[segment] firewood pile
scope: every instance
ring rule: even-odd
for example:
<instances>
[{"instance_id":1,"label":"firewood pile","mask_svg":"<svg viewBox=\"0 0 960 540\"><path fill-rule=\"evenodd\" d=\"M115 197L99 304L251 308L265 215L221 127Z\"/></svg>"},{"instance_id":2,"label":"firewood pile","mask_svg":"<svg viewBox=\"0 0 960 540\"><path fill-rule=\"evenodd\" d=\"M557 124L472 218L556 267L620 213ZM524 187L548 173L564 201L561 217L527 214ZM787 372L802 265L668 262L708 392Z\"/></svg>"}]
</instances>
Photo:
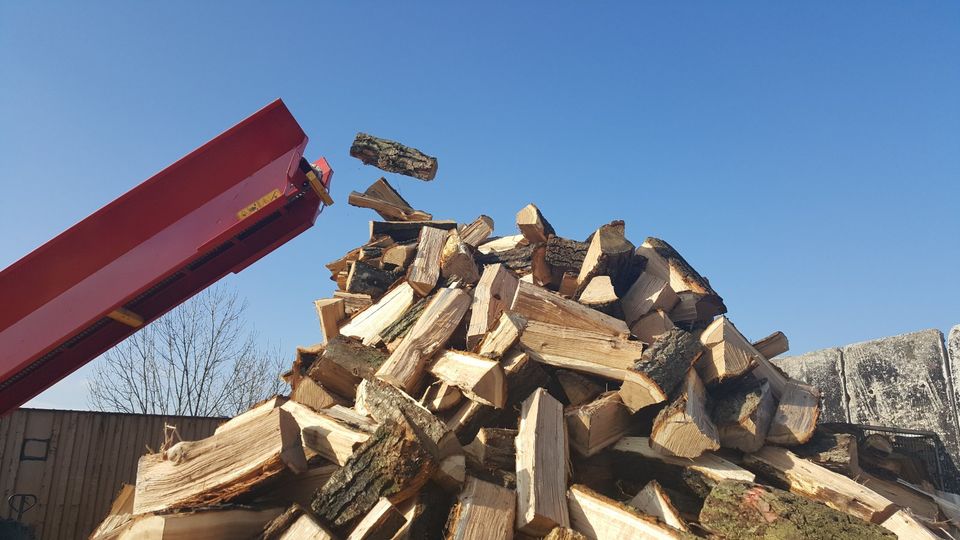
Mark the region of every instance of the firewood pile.
<instances>
[{"instance_id":1,"label":"firewood pile","mask_svg":"<svg viewBox=\"0 0 960 540\"><path fill-rule=\"evenodd\" d=\"M725 315L727 308L711 284L666 241L650 237L637 244L628 240L622 220L603 225L584 241L562 237L534 204L517 212L514 235L494 236L494 220L482 215L468 225L439 219L411 205L382 177L362 193L350 193L349 204L374 210L382 219L370 222L369 241L326 266L338 287L332 298L316 301L324 344L300 348L286 379L290 397L275 397L228 421L206 440L177 442L140 459L136 485L125 488L93 538L421 539L586 538L948 538L960 510L951 494L936 491L921 462L893 452L882 440L860 441L841 426L817 427L821 391L784 375L769 360L787 350L787 338L780 332L751 343ZM436 160L412 148L361 133L350 153L385 170L431 180L437 171Z\"/></svg>"}]
</instances>

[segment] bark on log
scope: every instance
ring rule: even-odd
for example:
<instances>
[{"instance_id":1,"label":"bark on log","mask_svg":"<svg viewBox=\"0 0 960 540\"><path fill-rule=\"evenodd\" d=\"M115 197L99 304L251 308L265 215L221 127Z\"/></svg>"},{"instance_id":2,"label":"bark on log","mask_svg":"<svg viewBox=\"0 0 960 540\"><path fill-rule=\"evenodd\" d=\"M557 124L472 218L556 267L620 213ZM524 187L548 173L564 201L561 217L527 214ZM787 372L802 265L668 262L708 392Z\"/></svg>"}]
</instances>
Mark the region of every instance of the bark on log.
<instances>
[{"instance_id":1,"label":"bark on log","mask_svg":"<svg viewBox=\"0 0 960 540\"><path fill-rule=\"evenodd\" d=\"M578 275L583 264L583 262L590 245L588 242L582 242L554 236L548 239L546 243L546 249L545 260L550 266L559 271L572 273Z\"/></svg>"},{"instance_id":2,"label":"bark on log","mask_svg":"<svg viewBox=\"0 0 960 540\"><path fill-rule=\"evenodd\" d=\"M640 360L635 363L635 369L646 373L650 379L657 383L665 394L672 394L683 379L686 373L703 352L703 348L699 341L694 335L679 328L674 328L656 339L652 346L644 351Z\"/></svg>"},{"instance_id":3,"label":"bark on log","mask_svg":"<svg viewBox=\"0 0 960 540\"><path fill-rule=\"evenodd\" d=\"M350 267L346 283L345 291L349 293L360 294L367 294L374 298L381 297L400 276L399 274L389 271L382 270L360 261L355 261Z\"/></svg>"},{"instance_id":4,"label":"bark on log","mask_svg":"<svg viewBox=\"0 0 960 540\"><path fill-rule=\"evenodd\" d=\"M403 316L392 324L384 329L380 334L383 343L388 345L405 336L423 312L432 297L426 297L419 300L405 312Z\"/></svg>"},{"instance_id":5,"label":"bark on log","mask_svg":"<svg viewBox=\"0 0 960 540\"><path fill-rule=\"evenodd\" d=\"M350 155L360 160L367 165L373 165L382 170L405 175L428 181L434 179L437 171L438 163L436 158L427 155L417 149L403 145L397 142L372 136L361 132L356 137L350 149Z\"/></svg>"},{"instance_id":6,"label":"bark on log","mask_svg":"<svg viewBox=\"0 0 960 540\"><path fill-rule=\"evenodd\" d=\"M402 243L419 239L420 232L423 227L431 227L446 230L456 229L457 225L457 221L444 220L442 221L419 221L415 222L393 221L370 221L370 239L386 236L390 238L397 243Z\"/></svg>"},{"instance_id":7,"label":"bark on log","mask_svg":"<svg viewBox=\"0 0 960 540\"><path fill-rule=\"evenodd\" d=\"M321 358L321 365L326 365L324 361L336 364L355 378L354 385L359 384L361 378L370 378L386 360L386 355L378 349L362 345L358 340L342 336L329 341ZM323 367L318 367L309 371L309 376L322 383L325 378L317 372Z\"/></svg>"},{"instance_id":8,"label":"bark on log","mask_svg":"<svg viewBox=\"0 0 960 540\"><path fill-rule=\"evenodd\" d=\"M426 483L438 466L434 453L430 452L415 429L406 421L386 420L366 442L359 447L343 467L337 471L317 493L311 506L316 515L341 533L347 532L350 525L368 513L383 496L395 504L412 496Z\"/></svg>"},{"instance_id":9,"label":"bark on log","mask_svg":"<svg viewBox=\"0 0 960 540\"><path fill-rule=\"evenodd\" d=\"M768 539L772 540L793 539L896 539L895 535L878 526L785 491L752 483L725 481L717 485L707 498L700 514L700 525L709 531L728 539Z\"/></svg>"},{"instance_id":10,"label":"bark on log","mask_svg":"<svg viewBox=\"0 0 960 540\"><path fill-rule=\"evenodd\" d=\"M419 432L437 449L439 459L462 452L462 448L453 433L448 430L444 424L407 394L380 380L372 378L361 383L357 396L357 408L368 414L377 421L382 422L390 420L399 421L406 421L416 426Z\"/></svg>"},{"instance_id":11,"label":"bark on log","mask_svg":"<svg viewBox=\"0 0 960 540\"><path fill-rule=\"evenodd\" d=\"M520 273L530 273L532 270L533 256L536 244L529 244L503 251L492 251L488 253L478 253L476 257L476 262L481 265L490 265L499 263L510 269Z\"/></svg>"}]
</instances>

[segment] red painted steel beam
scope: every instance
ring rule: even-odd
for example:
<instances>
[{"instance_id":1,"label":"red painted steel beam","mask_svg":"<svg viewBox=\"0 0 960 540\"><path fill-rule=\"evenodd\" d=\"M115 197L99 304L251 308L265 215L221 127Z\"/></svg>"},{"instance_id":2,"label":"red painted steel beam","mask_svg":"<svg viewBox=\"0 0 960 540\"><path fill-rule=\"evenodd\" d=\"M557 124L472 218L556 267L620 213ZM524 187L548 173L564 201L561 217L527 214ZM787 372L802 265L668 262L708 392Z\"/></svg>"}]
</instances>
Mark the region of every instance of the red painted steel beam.
<instances>
[{"instance_id":1,"label":"red painted steel beam","mask_svg":"<svg viewBox=\"0 0 960 540\"><path fill-rule=\"evenodd\" d=\"M0 415L11 411L135 332L138 328L109 317L120 309L149 323L231 272L238 272L312 226L322 206L320 194L312 187L307 174L312 170L327 189L333 172L322 157L311 169L301 158L308 139L285 105L278 99L0 272Z\"/></svg>"}]
</instances>

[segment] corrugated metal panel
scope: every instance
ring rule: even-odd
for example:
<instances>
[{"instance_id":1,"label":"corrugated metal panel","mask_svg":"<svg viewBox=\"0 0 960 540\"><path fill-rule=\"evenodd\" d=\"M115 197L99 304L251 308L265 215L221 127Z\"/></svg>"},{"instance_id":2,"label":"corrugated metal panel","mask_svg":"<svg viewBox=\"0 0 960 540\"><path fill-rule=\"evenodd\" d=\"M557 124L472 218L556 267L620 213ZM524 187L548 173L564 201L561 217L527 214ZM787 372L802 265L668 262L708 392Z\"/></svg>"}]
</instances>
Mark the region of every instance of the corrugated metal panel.
<instances>
[{"instance_id":1,"label":"corrugated metal panel","mask_svg":"<svg viewBox=\"0 0 960 540\"><path fill-rule=\"evenodd\" d=\"M12 498L15 503L24 496L36 497L36 505L23 513L21 521L34 527L38 539L45 540L85 539L106 514L115 495L123 483L135 483L137 459L151 448L155 450L162 444L164 424L176 425L182 440L197 440L209 436L224 419L33 409L19 409L0 419L0 494L3 498L0 516L16 519L18 514L6 502Z\"/></svg>"}]
</instances>

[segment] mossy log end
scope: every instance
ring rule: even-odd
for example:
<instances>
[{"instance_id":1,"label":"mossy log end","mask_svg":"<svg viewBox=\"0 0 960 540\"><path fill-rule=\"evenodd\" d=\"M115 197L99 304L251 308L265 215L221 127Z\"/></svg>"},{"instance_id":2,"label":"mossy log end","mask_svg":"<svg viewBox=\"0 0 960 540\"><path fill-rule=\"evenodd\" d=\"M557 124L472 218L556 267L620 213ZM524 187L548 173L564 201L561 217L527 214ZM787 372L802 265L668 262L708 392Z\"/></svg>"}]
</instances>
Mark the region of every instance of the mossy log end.
<instances>
[{"instance_id":1,"label":"mossy log end","mask_svg":"<svg viewBox=\"0 0 960 540\"><path fill-rule=\"evenodd\" d=\"M427 181L434 179L438 168L438 163L436 158L427 155L417 149L389 140L380 138L363 133L358 133L350 149L350 155L360 160L367 165L373 165L384 171L406 175Z\"/></svg>"},{"instance_id":2,"label":"mossy log end","mask_svg":"<svg viewBox=\"0 0 960 540\"><path fill-rule=\"evenodd\" d=\"M730 540L743 539L767 539L771 540L802 539L895 539L896 535L879 526L835 510L792 493L752 483L732 481L723 481L715 486L706 500L700 514L700 525L710 532Z\"/></svg>"},{"instance_id":3,"label":"mossy log end","mask_svg":"<svg viewBox=\"0 0 960 540\"><path fill-rule=\"evenodd\" d=\"M397 422L386 419L369 439L358 448L343 467L337 470L315 496L311 506L318 517L342 533L349 530L349 526L369 512L381 497L385 497L395 504L413 496L430 478L438 466L434 456L423 443L415 428L405 421Z\"/></svg>"}]
</instances>

